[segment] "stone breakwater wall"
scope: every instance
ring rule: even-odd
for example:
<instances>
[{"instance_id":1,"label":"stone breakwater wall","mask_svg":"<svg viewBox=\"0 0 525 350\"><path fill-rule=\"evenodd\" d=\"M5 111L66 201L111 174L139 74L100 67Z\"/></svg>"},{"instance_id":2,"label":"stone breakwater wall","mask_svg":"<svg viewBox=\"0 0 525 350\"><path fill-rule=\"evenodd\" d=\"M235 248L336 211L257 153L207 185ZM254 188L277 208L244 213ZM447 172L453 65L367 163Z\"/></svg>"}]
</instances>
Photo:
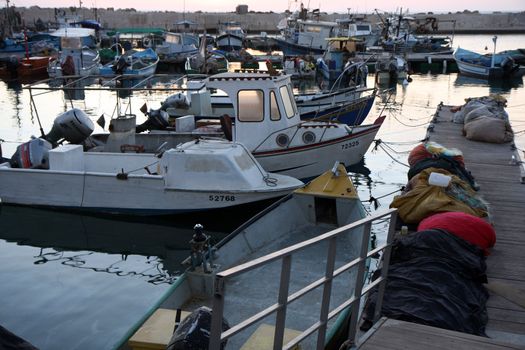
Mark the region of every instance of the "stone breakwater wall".
<instances>
[{"instance_id":1,"label":"stone breakwater wall","mask_svg":"<svg viewBox=\"0 0 525 350\"><path fill-rule=\"evenodd\" d=\"M219 22L234 21L240 22L242 26L251 33L257 34L261 32L274 33L278 31L276 27L280 20L286 16L282 13L249 13L245 14L227 13L208 13L204 12L186 13L166 11L140 12L132 10L90 9L76 9L76 13L83 18L90 19L97 18L104 28L141 27L157 27L167 29L173 28L175 23L184 19L197 23L199 31L205 30L209 33L215 33ZM449 14L416 14L410 15L424 24L426 18L432 16L436 17L439 23L437 32L444 33L500 33L525 33L525 12L501 13L481 14L472 12L468 13L463 13ZM29 8L17 8L24 22L29 26L39 18L46 23L55 21L55 10L51 8L42 8L34 6ZM338 18L344 18L345 14L321 14L321 20L334 20ZM367 15L366 19L373 23L381 22L377 15ZM64 9L67 14L71 14L70 9Z\"/></svg>"}]
</instances>

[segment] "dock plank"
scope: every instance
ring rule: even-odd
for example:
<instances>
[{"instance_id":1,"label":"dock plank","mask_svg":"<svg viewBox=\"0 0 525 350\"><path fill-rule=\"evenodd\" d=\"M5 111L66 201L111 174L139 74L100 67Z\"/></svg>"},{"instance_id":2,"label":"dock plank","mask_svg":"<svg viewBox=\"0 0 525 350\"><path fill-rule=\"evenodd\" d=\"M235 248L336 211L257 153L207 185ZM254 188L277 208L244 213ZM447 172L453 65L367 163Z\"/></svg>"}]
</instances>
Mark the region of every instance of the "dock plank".
<instances>
[{"instance_id":1,"label":"dock plank","mask_svg":"<svg viewBox=\"0 0 525 350\"><path fill-rule=\"evenodd\" d=\"M481 350L496 349L506 350L513 349L520 349L520 347L488 338L475 336L467 334L398 320L388 319L382 323L380 327L376 330L373 335L366 339L364 343L359 346L359 349L364 350L389 349L392 350L402 349L409 350L418 350L422 349L431 350L444 349L466 350L477 349Z\"/></svg>"}]
</instances>

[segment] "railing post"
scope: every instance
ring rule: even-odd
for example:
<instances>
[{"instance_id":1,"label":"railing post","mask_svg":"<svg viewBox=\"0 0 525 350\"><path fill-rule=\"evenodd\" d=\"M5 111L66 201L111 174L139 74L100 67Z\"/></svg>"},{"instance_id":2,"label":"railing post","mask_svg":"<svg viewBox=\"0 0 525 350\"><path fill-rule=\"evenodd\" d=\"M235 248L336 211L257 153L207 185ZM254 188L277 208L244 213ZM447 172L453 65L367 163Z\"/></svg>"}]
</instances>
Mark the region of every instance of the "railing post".
<instances>
[{"instance_id":1,"label":"railing post","mask_svg":"<svg viewBox=\"0 0 525 350\"><path fill-rule=\"evenodd\" d=\"M355 341L361 298L362 291L364 283L365 272L365 268L369 246L371 229L371 222L367 222L367 223L363 225L363 232L361 246L360 257L360 261L358 266L358 270L354 292L354 296L355 300L351 306L351 315L348 334L348 339L352 345Z\"/></svg>"},{"instance_id":2,"label":"railing post","mask_svg":"<svg viewBox=\"0 0 525 350\"><path fill-rule=\"evenodd\" d=\"M287 303L288 298L290 277L291 269L292 255L289 254L283 257L282 262L280 281L278 300L279 307L277 311L276 320L275 330L274 335L274 344L273 349L276 350L282 349L283 345L284 332L286 319Z\"/></svg>"},{"instance_id":3,"label":"railing post","mask_svg":"<svg viewBox=\"0 0 525 350\"><path fill-rule=\"evenodd\" d=\"M321 308L320 315L320 327L318 331L317 345L316 349L320 350L324 349L326 334L327 324L330 302L332 287L333 272L334 272L336 253L336 242L337 236L330 239L329 243L325 275L326 281L324 284Z\"/></svg>"},{"instance_id":4,"label":"railing post","mask_svg":"<svg viewBox=\"0 0 525 350\"><path fill-rule=\"evenodd\" d=\"M214 289L213 304L211 326L209 345L209 350L220 350L221 346L222 325L224 306L224 280L222 276L216 275L214 283Z\"/></svg>"},{"instance_id":5,"label":"railing post","mask_svg":"<svg viewBox=\"0 0 525 350\"><path fill-rule=\"evenodd\" d=\"M392 212L390 219L390 223L389 230L387 236L386 243L386 247L384 251L382 262L381 277L382 280L379 284L378 289L375 309L373 319L374 323L378 321L381 315L382 303L387 281L387 276L390 263L390 258L396 223L397 216L397 212Z\"/></svg>"}]
</instances>

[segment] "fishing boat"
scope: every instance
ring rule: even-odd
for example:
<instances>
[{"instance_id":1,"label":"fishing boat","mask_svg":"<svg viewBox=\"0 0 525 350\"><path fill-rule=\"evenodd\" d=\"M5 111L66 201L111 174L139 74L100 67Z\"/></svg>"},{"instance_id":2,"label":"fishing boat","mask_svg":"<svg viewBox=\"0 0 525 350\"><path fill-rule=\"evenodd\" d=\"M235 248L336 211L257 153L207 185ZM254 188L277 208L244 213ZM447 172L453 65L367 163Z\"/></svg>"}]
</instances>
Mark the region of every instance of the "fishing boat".
<instances>
[{"instance_id":1,"label":"fishing boat","mask_svg":"<svg viewBox=\"0 0 525 350\"><path fill-rule=\"evenodd\" d=\"M361 79L359 83L342 88L336 88L333 86L331 90L308 93L303 93L294 95L295 102L302 121L317 118L324 120L338 121L350 125L356 125L362 123L368 114L375 98L376 92L375 88L366 88L366 79ZM207 113L210 117L219 117L224 114L233 114L233 105L228 95L224 94L215 93L210 95L211 105L211 111ZM195 90L204 88L204 83L196 81L192 81L188 83L188 87ZM169 105L168 98L164 104L164 109ZM180 94L176 94L176 101L180 98ZM191 97L184 101L189 103ZM173 114L175 117L183 111L178 114Z\"/></svg>"},{"instance_id":2,"label":"fishing boat","mask_svg":"<svg viewBox=\"0 0 525 350\"><path fill-rule=\"evenodd\" d=\"M150 76L154 74L156 70L159 61L159 57L153 49L149 48L145 50L133 50L126 51L123 55L116 57L114 61L103 66L99 69L99 74L104 76L127 75L141 78Z\"/></svg>"},{"instance_id":3,"label":"fishing boat","mask_svg":"<svg viewBox=\"0 0 525 350\"><path fill-rule=\"evenodd\" d=\"M408 65L406 60L402 57L398 55L392 54L388 54L386 55L382 55L377 58L375 65L376 82L379 84L388 84L394 82L403 82L408 81Z\"/></svg>"},{"instance_id":4,"label":"fishing boat","mask_svg":"<svg viewBox=\"0 0 525 350\"><path fill-rule=\"evenodd\" d=\"M185 62L187 58L197 54L199 43L199 37L195 30L193 29L197 27L197 23L186 20L175 23L175 31L165 32L164 35L164 42L161 44L156 46L155 50L159 56L159 57L162 62L179 64Z\"/></svg>"},{"instance_id":5,"label":"fishing boat","mask_svg":"<svg viewBox=\"0 0 525 350\"><path fill-rule=\"evenodd\" d=\"M193 312L212 312L202 306L213 307L213 313L219 313L219 328L222 319L236 330L228 340L227 348L266 348L262 343L272 344L276 324L280 323L279 318L267 317L279 296L281 307L289 302L288 293L294 302L284 306L286 313L286 326L283 345L294 339L314 324L319 323L320 303L322 293L333 307L342 304L352 296L356 287L356 280L363 276L356 268L348 268L348 263L355 260L369 244L365 226L346 226L365 218L366 214L353 185L343 165L336 164L331 170L262 211L212 247L208 236L200 225L196 225L192 243L192 256L185 261L190 267L175 283L163 304L164 308L154 308L135 324L117 344L117 348L128 346L134 349L148 348L154 344L160 348L184 339L187 346L199 344L199 348L220 347L218 343L211 343L214 333L210 334L210 319L207 327L190 316L192 339L185 338L177 332L185 330L183 319ZM213 282L221 271L233 271L241 263L250 264L255 261L263 261L272 255L277 257L286 250L290 252L288 269L281 265L279 258L258 268L230 279L221 280L222 285ZM337 329L343 328L343 320L349 315L349 308L342 307L326 328L326 344L334 341ZM340 268L346 267L344 274L333 274L327 295L321 288L306 294L305 289L319 287L319 279L325 278L328 265ZM316 348L314 337L301 337L300 346L305 349ZM321 235L334 237L331 251L327 240L317 244L311 242L317 239L321 239ZM224 308L218 306L214 299L220 294L224 299ZM285 290L278 284L284 279L290 278ZM240 324L255 326L244 329ZM343 233L336 237L336 229ZM207 333L202 339L199 333ZM228 325L221 330L228 331ZM172 339L174 327L176 332ZM268 339L253 339L261 337Z\"/></svg>"},{"instance_id":6,"label":"fishing boat","mask_svg":"<svg viewBox=\"0 0 525 350\"><path fill-rule=\"evenodd\" d=\"M333 36L338 26L337 22L319 21L319 10L314 10L310 12L301 3L300 8L296 10L289 16L281 20L277 26L281 34L273 39L285 56L299 56L310 55L318 57L324 54L327 44L326 38Z\"/></svg>"},{"instance_id":7,"label":"fishing boat","mask_svg":"<svg viewBox=\"0 0 525 350\"><path fill-rule=\"evenodd\" d=\"M338 24L338 28L337 37L342 37L346 38L360 41L364 42L366 48L367 47L374 46L379 38L379 33L375 31L372 24L363 17L355 15L349 15L349 17L347 18L336 19L336 23Z\"/></svg>"},{"instance_id":8,"label":"fishing boat","mask_svg":"<svg viewBox=\"0 0 525 350\"><path fill-rule=\"evenodd\" d=\"M327 43L325 38L330 37L332 33L337 26L337 23L332 22L304 19L305 20L294 18L289 19L285 29L280 30L282 34L274 39L284 55L288 56L307 55L319 56L323 55L327 47Z\"/></svg>"},{"instance_id":9,"label":"fishing boat","mask_svg":"<svg viewBox=\"0 0 525 350\"><path fill-rule=\"evenodd\" d=\"M33 78L37 79L38 78L42 79L47 73L48 63L51 58L47 56L28 56L30 57L18 58L20 59L14 58L9 60L0 66L0 77L7 79L12 78L19 78L24 79Z\"/></svg>"},{"instance_id":10,"label":"fishing boat","mask_svg":"<svg viewBox=\"0 0 525 350\"><path fill-rule=\"evenodd\" d=\"M460 72L460 74L466 75L483 79L509 79L522 77L525 73L525 67L515 62L511 56L504 53L500 54L495 53L491 54L481 54L458 47L454 53L454 58Z\"/></svg>"},{"instance_id":11,"label":"fishing boat","mask_svg":"<svg viewBox=\"0 0 525 350\"><path fill-rule=\"evenodd\" d=\"M303 184L294 178L266 172L242 144L218 140L199 140L185 143L158 153L137 153L141 150L129 144L120 145L117 152L84 152L82 145L75 144L86 138L93 130L93 123L81 110L73 109L60 115L49 133L41 138L36 138L19 146L9 161L0 164L0 196L2 203L101 212L146 215L159 215L225 208L283 196ZM64 139L70 143L52 148L60 139Z\"/></svg>"},{"instance_id":12,"label":"fishing boat","mask_svg":"<svg viewBox=\"0 0 525 350\"><path fill-rule=\"evenodd\" d=\"M343 162L347 167L360 162L373 140L385 117L378 117L373 125L349 126L341 123L320 121L302 121L293 96L290 77L285 75L275 76L261 72L259 73L225 73L214 75L197 84L204 84L204 89L198 88L187 96L179 95L174 97L170 103L165 104L163 108L168 115L175 119L176 130L190 132L197 137L199 131L194 129L199 120L214 118L211 102L210 91L222 91L230 100L230 111L220 116L221 125L216 124L224 133L226 138L243 143L266 170L292 176L301 179L312 178L319 175L335 161ZM164 132L168 137L175 138L176 132L170 132L168 126L162 131L156 131L150 136L155 142L146 148L158 147L159 133ZM149 118L157 120L162 113L159 109L148 112Z\"/></svg>"},{"instance_id":13,"label":"fishing boat","mask_svg":"<svg viewBox=\"0 0 525 350\"><path fill-rule=\"evenodd\" d=\"M329 44L323 56L317 59L316 69L318 73L322 75L325 80L332 83L341 79L340 86L345 86L350 85L354 86L366 84L366 78L368 74L368 70L366 62L354 59L357 51L363 52L365 49L363 41L352 38L344 37L326 38Z\"/></svg>"},{"instance_id":14,"label":"fishing boat","mask_svg":"<svg viewBox=\"0 0 525 350\"><path fill-rule=\"evenodd\" d=\"M49 60L48 69L48 73L51 78L59 78L65 76L85 76L97 74L99 71L100 57L97 51L89 46L93 43L95 32L93 29L81 28L62 28L51 34L60 38L60 45L61 49L56 60Z\"/></svg>"},{"instance_id":15,"label":"fishing boat","mask_svg":"<svg viewBox=\"0 0 525 350\"><path fill-rule=\"evenodd\" d=\"M219 34L216 38L215 42L218 49L225 51L240 51L244 46L244 42L246 38L246 34L238 22L225 22L219 24Z\"/></svg>"},{"instance_id":16,"label":"fishing boat","mask_svg":"<svg viewBox=\"0 0 525 350\"><path fill-rule=\"evenodd\" d=\"M46 56L30 56L32 57L27 57L19 61L19 65L17 69L17 73L19 77L24 77L41 76L47 73L47 68L50 58Z\"/></svg>"}]
</instances>

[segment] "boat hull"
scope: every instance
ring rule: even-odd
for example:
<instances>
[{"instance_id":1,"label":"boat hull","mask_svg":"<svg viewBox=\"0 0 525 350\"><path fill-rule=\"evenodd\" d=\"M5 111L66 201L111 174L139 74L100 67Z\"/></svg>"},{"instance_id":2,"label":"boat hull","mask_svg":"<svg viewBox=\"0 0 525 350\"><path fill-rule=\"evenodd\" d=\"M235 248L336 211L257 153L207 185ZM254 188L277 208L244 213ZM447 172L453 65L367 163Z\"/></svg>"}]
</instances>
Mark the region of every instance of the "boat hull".
<instances>
[{"instance_id":1,"label":"boat hull","mask_svg":"<svg viewBox=\"0 0 525 350\"><path fill-rule=\"evenodd\" d=\"M27 58L21 60L17 69L17 73L19 77L24 77L39 76L47 74L47 69L49 61L49 57L41 56L35 56Z\"/></svg>"},{"instance_id":2,"label":"boat hull","mask_svg":"<svg viewBox=\"0 0 525 350\"><path fill-rule=\"evenodd\" d=\"M242 49L243 48L244 40L242 37L232 34L227 34L229 33L218 36L216 40L216 44L219 49L225 51L238 51Z\"/></svg>"},{"instance_id":3,"label":"boat hull","mask_svg":"<svg viewBox=\"0 0 525 350\"><path fill-rule=\"evenodd\" d=\"M484 55L458 48L454 54L454 58L460 73L461 74L481 79L513 79L522 77L525 73L525 67L517 64L514 64L512 60L505 62L505 60L511 55L497 54L494 58L490 55Z\"/></svg>"},{"instance_id":4,"label":"boat hull","mask_svg":"<svg viewBox=\"0 0 525 350\"><path fill-rule=\"evenodd\" d=\"M74 210L120 214L153 215L164 215L206 210L226 208L283 196L290 192L294 187L272 191L248 191L214 190L183 190L166 188L164 178L158 175L130 175L124 180L118 179L116 174L107 174L84 172L70 172L45 170L5 168L0 168L0 196L3 203Z\"/></svg>"},{"instance_id":5,"label":"boat hull","mask_svg":"<svg viewBox=\"0 0 525 350\"><path fill-rule=\"evenodd\" d=\"M379 118L375 125L362 126L353 128L353 132L344 137L340 138L299 147L293 147L273 151L259 152L252 152L255 157L265 170L272 172L290 176L303 180L307 180L319 175L332 166L336 160L343 163L346 167L359 163L373 141L381 125L383 118Z\"/></svg>"},{"instance_id":6,"label":"boat hull","mask_svg":"<svg viewBox=\"0 0 525 350\"><path fill-rule=\"evenodd\" d=\"M460 74L482 79L490 79L519 78L525 75L525 67L521 67L511 72L505 72L502 68L498 67L492 68L460 61L456 59L456 61Z\"/></svg>"},{"instance_id":7,"label":"boat hull","mask_svg":"<svg viewBox=\"0 0 525 350\"><path fill-rule=\"evenodd\" d=\"M308 47L289 42L285 40L277 38L273 38L285 56L309 55L319 56L324 54L325 50L324 48L318 48Z\"/></svg>"}]
</instances>

